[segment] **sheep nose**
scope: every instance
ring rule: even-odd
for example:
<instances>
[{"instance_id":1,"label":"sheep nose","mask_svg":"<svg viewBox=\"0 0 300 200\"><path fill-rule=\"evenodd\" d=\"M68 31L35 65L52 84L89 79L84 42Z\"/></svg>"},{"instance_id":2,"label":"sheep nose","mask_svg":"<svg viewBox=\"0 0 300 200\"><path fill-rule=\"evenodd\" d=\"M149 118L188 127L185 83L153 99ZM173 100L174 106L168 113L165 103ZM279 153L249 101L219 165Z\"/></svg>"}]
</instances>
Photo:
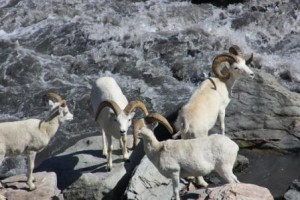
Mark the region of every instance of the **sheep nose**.
<instances>
[{"instance_id":1,"label":"sheep nose","mask_svg":"<svg viewBox=\"0 0 300 200\"><path fill-rule=\"evenodd\" d=\"M251 73L250 76L251 79L255 78L254 77L254 73Z\"/></svg>"},{"instance_id":2,"label":"sheep nose","mask_svg":"<svg viewBox=\"0 0 300 200\"><path fill-rule=\"evenodd\" d=\"M120 130L121 135L124 135L126 131L124 130Z\"/></svg>"}]
</instances>

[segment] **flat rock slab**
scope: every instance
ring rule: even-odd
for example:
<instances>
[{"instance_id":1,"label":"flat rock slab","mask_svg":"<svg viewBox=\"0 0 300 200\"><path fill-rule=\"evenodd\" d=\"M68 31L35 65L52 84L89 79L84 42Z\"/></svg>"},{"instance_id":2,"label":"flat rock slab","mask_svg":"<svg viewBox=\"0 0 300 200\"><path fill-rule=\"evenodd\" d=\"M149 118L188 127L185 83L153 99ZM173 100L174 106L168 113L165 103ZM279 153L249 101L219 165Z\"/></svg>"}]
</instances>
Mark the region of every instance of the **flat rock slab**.
<instances>
[{"instance_id":1,"label":"flat rock slab","mask_svg":"<svg viewBox=\"0 0 300 200\"><path fill-rule=\"evenodd\" d=\"M251 184L237 183L239 184L227 184L220 186L211 188L207 188L198 190L191 192L189 192L182 197L182 199L187 199L192 200L190 199L205 200L272 200L274 199L269 190L266 188Z\"/></svg>"},{"instance_id":2,"label":"flat rock slab","mask_svg":"<svg viewBox=\"0 0 300 200\"><path fill-rule=\"evenodd\" d=\"M27 184L26 185L27 179L25 175L19 175L7 178L1 181L3 187L0 190L0 194L6 197L7 200L43 200L51 200L54 198L58 199L63 200L63 196L61 195L60 191L57 187L57 178L55 173L51 172L37 172L39 173L35 173L32 175L36 178L35 184L38 188L36 190L30 191Z\"/></svg>"}]
</instances>

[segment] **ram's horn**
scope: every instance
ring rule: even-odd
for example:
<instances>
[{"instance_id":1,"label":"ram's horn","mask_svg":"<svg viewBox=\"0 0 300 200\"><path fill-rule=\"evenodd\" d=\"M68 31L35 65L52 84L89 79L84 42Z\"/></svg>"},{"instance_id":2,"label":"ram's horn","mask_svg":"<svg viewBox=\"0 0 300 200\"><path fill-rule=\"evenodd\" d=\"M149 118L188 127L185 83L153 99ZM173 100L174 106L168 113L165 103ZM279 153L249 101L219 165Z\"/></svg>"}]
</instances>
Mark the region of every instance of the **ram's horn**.
<instances>
[{"instance_id":1,"label":"ram's horn","mask_svg":"<svg viewBox=\"0 0 300 200\"><path fill-rule=\"evenodd\" d=\"M225 53L224 54L217 55L213 61L212 68L212 70L215 75L215 76L224 81L229 79L230 78L230 74L229 73L225 75L221 73L220 67L221 63L228 61L231 65L234 61L235 63L237 60L235 56L236 55Z\"/></svg>"},{"instance_id":2,"label":"ram's horn","mask_svg":"<svg viewBox=\"0 0 300 200\"><path fill-rule=\"evenodd\" d=\"M148 111L145 105L142 101L136 100L134 101L129 102L127 106L125 107L124 111L127 115L132 112L135 108L138 108L142 110L146 117L148 115Z\"/></svg>"},{"instance_id":3,"label":"ram's horn","mask_svg":"<svg viewBox=\"0 0 300 200\"><path fill-rule=\"evenodd\" d=\"M57 101L58 102L62 102L63 101L61 97L61 96L56 93L52 92L50 92L46 95L50 97L51 97Z\"/></svg>"},{"instance_id":4,"label":"ram's horn","mask_svg":"<svg viewBox=\"0 0 300 200\"><path fill-rule=\"evenodd\" d=\"M229 50L229 51L231 54L239 56L243 58L243 54L240 48L238 47L240 46L234 45L230 47Z\"/></svg>"},{"instance_id":5,"label":"ram's horn","mask_svg":"<svg viewBox=\"0 0 300 200\"><path fill-rule=\"evenodd\" d=\"M149 115L145 117L145 122L148 124L155 122L158 122L165 126L169 132L169 133L173 134L173 129L166 118L161 115L157 113L150 113Z\"/></svg>"},{"instance_id":6,"label":"ram's horn","mask_svg":"<svg viewBox=\"0 0 300 200\"><path fill-rule=\"evenodd\" d=\"M144 121L143 119L139 119L139 120L134 121L133 126L133 146L131 148L127 148L130 150L134 150L137 145L138 137L139 129L141 129L144 125L145 127Z\"/></svg>"},{"instance_id":7,"label":"ram's horn","mask_svg":"<svg viewBox=\"0 0 300 200\"><path fill-rule=\"evenodd\" d=\"M97 121L99 115L103 108L108 106L109 107L113 110L116 116L120 114L122 111L118 104L115 101L111 100L104 100L106 101L102 101L98 107L95 118L95 121Z\"/></svg>"}]
</instances>

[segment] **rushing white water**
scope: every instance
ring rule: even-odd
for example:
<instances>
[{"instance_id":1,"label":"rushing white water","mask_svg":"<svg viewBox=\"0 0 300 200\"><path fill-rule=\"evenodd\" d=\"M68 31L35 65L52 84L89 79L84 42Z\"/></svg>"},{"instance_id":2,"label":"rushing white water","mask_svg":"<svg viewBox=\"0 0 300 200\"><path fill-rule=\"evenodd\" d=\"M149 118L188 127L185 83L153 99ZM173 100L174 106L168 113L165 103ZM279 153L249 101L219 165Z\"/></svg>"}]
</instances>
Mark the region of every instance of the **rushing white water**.
<instances>
[{"instance_id":1,"label":"rushing white water","mask_svg":"<svg viewBox=\"0 0 300 200\"><path fill-rule=\"evenodd\" d=\"M53 141L57 141L41 157L51 155L68 147L68 140L99 134L98 128L93 120L89 97L92 82L99 76L111 76L115 78L130 100L137 98L145 101L151 110L167 114L175 110L186 101L199 82L208 76L212 60L215 55L227 51L229 46L237 43L247 57L254 52L254 61L253 66L274 74L283 85L293 91L300 92L300 69L299 65L300 51L300 13L299 0L276 1L272 0L258 1L247 1L242 4L232 4L227 7L217 7L211 4L202 4L196 5L186 1L159 0L137 1L83 0L0 0L0 120L5 121L33 117L41 118L47 114L46 100L42 97L49 91L55 91L67 98L75 118L73 122L62 126Z\"/></svg>"}]
</instances>

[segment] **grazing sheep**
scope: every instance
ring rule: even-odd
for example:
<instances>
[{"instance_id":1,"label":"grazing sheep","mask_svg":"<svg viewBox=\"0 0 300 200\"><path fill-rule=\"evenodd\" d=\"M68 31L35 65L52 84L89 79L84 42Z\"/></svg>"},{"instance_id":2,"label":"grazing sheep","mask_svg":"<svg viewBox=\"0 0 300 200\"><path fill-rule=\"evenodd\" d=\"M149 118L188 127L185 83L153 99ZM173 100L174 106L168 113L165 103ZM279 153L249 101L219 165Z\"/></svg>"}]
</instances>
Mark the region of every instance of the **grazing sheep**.
<instances>
[{"instance_id":1,"label":"grazing sheep","mask_svg":"<svg viewBox=\"0 0 300 200\"><path fill-rule=\"evenodd\" d=\"M91 95L91 100L93 108L95 115L95 119L102 128L103 144L103 155L107 157L107 170L110 171L112 167L112 137L119 139L124 161L129 159L127 148L127 129L131 126L133 116L134 118L135 112L132 111L136 108L140 108L147 116L148 112L146 106L140 101L131 101L129 104L127 99L122 92L121 89L116 82L112 77L102 77L98 78L92 88Z\"/></svg>"},{"instance_id":2,"label":"grazing sheep","mask_svg":"<svg viewBox=\"0 0 300 200\"><path fill-rule=\"evenodd\" d=\"M46 120L33 119L21 120L23 121L6 122L0 123L0 161L2 162L5 157L10 156L8 157L24 154L27 156L27 160L28 164L27 169L27 183L30 190L37 189L33 182L34 178L32 174L34 167L34 162L36 154L44 149L48 144L50 140L56 133L59 127L59 124L67 120L73 120L73 115L69 111L68 107L65 100L62 100L60 96L54 93L48 93L48 96L54 98L56 102L49 101L50 106L52 107L49 115Z\"/></svg>"},{"instance_id":3,"label":"grazing sheep","mask_svg":"<svg viewBox=\"0 0 300 200\"><path fill-rule=\"evenodd\" d=\"M139 133L142 138L146 154L149 159L155 166L161 174L168 178L172 179L174 193L176 200L180 200L179 189L180 177L184 178L191 176L195 176L199 178L201 183L203 176L215 171L229 183L240 183L232 171L237 155L239 148L237 144L224 135L219 134L215 134L208 136L194 139L180 140L170 140L159 142L152 131L157 125L156 121L161 123L172 133L172 128L166 119L160 115L151 113L143 119L136 121L134 125L135 129L134 134L137 138Z\"/></svg>"},{"instance_id":4,"label":"grazing sheep","mask_svg":"<svg viewBox=\"0 0 300 200\"><path fill-rule=\"evenodd\" d=\"M252 78L255 76L252 70L246 65L250 64L253 58L253 53L247 61L243 58L243 54L238 46L235 45L229 48L229 53L224 53L216 56L212 65L212 70L216 76L216 78L210 78L204 81L199 88L198 87L191 97L188 103L182 107L175 122L175 126L178 131L172 138L177 138L180 134L182 139L195 138L208 135L208 131L215 125L217 118L219 118L222 134L225 135L225 125L224 121L226 108L230 101L231 93L231 89L238 79L244 77L248 76ZM220 67L222 62L229 62L229 68L224 68L221 73Z\"/></svg>"}]
</instances>

